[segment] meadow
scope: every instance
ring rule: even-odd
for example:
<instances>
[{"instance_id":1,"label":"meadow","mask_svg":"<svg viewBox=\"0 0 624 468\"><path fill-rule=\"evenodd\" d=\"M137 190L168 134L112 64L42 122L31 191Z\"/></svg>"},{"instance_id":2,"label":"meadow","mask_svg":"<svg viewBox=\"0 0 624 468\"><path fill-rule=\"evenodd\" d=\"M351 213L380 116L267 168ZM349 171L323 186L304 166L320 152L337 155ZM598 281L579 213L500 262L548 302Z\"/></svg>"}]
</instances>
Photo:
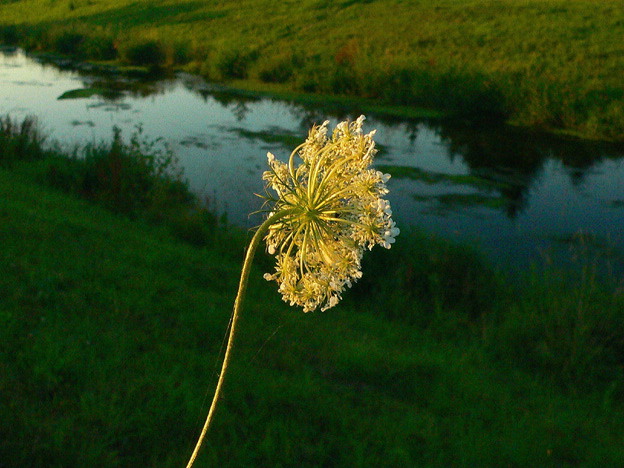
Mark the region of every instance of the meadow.
<instances>
[{"instance_id":1,"label":"meadow","mask_svg":"<svg viewBox=\"0 0 624 468\"><path fill-rule=\"evenodd\" d=\"M304 314L282 302L274 286L261 279L272 263L268 255L259 255L254 265L224 397L197 466L624 466L624 286L613 278L599 276L590 257L579 260L578 267L564 272L546 264L513 279L493 269L472 249L415 231L401 234L392 250L375 249L365 258L364 275L339 306L326 312ZM199 432L215 385L248 233L228 225L201 210L188 192L169 152L138 134L126 136L114 131L112 141L62 154L39 133L35 120L0 119L0 432L0 466L60 467L65 466L184 466Z\"/></svg>"},{"instance_id":2,"label":"meadow","mask_svg":"<svg viewBox=\"0 0 624 468\"><path fill-rule=\"evenodd\" d=\"M302 100L317 95L357 97L409 109L437 109L452 117L479 122L503 122L591 139L624 140L624 42L615 39L624 33L624 8L619 0L497 0L412 0L331 0L278 1L268 0L217 1L143 0L131 2L116 0L18 0L0 2L0 43L19 45L34 51L50 51L93 61L116 62L151 68L182 69L246 89L280 94L296 92Z\"/></svg>"}]
</instances>

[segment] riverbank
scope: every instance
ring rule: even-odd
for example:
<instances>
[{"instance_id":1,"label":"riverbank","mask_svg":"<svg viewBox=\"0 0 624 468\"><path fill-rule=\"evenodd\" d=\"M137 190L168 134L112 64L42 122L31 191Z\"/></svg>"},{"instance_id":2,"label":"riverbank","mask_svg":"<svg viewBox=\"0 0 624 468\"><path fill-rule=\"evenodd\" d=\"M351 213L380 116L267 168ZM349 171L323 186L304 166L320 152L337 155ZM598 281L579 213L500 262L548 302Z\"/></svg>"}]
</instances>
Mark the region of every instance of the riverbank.
<instances>
[{"instance_id":1,"label":"riverbank","mask_svg":"<svg viewBox=\"0 0 624 468\"><path fill-rule=\"evenodd\" d=\"M434 4L425 1L401 2L393 0L336 3L308 0L294 4L264 0L245 0L234 8L225 4L187 3L151 0L130 4L116 0L89 2L74 0L45 6L34 0L21 0L0 5L0 42L18 44L29 50L49 50L89 60L118 61L139 66L176 68L198 73L211 80L233 81L255 91L273 89L281 93L322 94L368 98L389 105L434 109L457 118L479 121L497 121L590 139L624 140L624 87L620 79L624 70L624 45L611 39L624 29L624 11L616 1L560 0L518 2L501 2L457 0Z\"/></svg>"},{"instance_id":2,"label":"riverbank","mask_svg":"<svg viewBox=\"0 0 624 468\"><path fill-rule=\"evenodd\" d=\"M562 272L553 267L528 272L522 280L508 281L468 248L415 232L402 234L392 249L367 252L363 276L338 307L326 313L304 314L285 305L261 274L271 268L271 259L260 254L254 267L224 399L202 457L204 464L229 466L290 465L296 459L298 466L502 466L624 465L623 288L596 277L590 258L575 271ZM38 149L41 139L34 124L3 121L0 137L0 298L0 459L10 466L49 466L51 460L62 466L179 466L186 461L206 413L206 395L211 395L248 233L210 220L179 231L157 206L185 213L193 207L175 178L175 165L160 157L170 176L159 182L153 179L153 159L138 135L126 142L120 138L74 157ZM200 229L209 237L187 235Z\"/></svg>"}]
</instances>

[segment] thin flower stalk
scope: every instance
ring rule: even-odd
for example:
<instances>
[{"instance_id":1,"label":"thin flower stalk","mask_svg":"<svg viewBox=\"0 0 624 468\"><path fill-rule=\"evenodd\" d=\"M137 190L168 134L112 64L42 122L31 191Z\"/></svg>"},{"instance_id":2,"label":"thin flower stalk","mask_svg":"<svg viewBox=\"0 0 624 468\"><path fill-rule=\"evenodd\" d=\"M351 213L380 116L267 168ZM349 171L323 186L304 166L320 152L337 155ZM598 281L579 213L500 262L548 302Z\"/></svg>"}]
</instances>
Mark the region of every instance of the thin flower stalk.
<instances>
[{"instance_id":1,"label":"thin flower stalk","mask_svg":"<svg viewBox=\"0 0 624 468\"><path fill-rule=\"evenodd\" d=\"M287 215L287 212L281 212L272 215L258 228L253 237L247 250L241 273L237 295L235 299L228 340L221 370L209 412L196 445L188 463L186 468L191 468L195 461L211 422L212 422L217 403L221 393L225 375L231 358L231 354L236 328L248 282L249 275L254 255L257 248L268 227L276 222L281 218Z\"/></svg>"}]
</instances>

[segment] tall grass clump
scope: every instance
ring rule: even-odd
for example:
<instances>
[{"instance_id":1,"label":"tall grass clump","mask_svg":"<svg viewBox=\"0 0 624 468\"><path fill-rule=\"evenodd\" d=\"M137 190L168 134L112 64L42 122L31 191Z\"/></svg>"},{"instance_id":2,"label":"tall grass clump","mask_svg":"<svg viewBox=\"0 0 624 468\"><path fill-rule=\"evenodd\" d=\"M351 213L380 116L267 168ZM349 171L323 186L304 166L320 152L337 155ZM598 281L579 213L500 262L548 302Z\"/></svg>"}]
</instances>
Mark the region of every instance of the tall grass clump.
<instances>
[{"instance_id":1,"label":"tall grass clump","mask_svg":"<svg viewBox=\"0 0 624 468\"><path fill-rule=\"evenodd\" d=\"M292 55L287 55L269 58L264 60L260 59L258 67L258 76L261 81L269 83L286 83L292 78L297 67L301 65L301 64L297 57L291 54Z\"/></svg>"},{"instance_id":2,"label":"tall grass clump","mask_svg":"<svg viewBox=\"0 0 624 468\"><path fill-rule=\"evenodd\" d=\"M80 56L82 51L81 50L82 46L86 39L85 35L77 32L69 31L63 31L55 37L54 44L54 49L64 55L69 55Z\"/></svg>"},{"instance_id":3,"label":"tall grass clump","mask_svg":"<svg viewBox=\"0 0 624 468\"><path fill-rule=\"evenodd\" d=\"M318 55L299 59L300 65L290 67L294 72L283 79L292 82L295 88L304 92L363 97L377 100L386 104L444 110L447 116L477 123L501 123L510 117L512 110L502 86L494 79L467 67L459 66L441 66L434 68L415 61L395 60L380 61L368 51L353 55L339 51L333 59ZM262 77L268 72L264 71L260 78L264 81L272 81ZM287 68L287 64L280 62L281 66Z\"/></svg>"},{"instance_id":4,"label":"tall grass clump","mask_svg":"<svg viewBox=\"0 0 624 468\"><path fill-rule=\"evenodd\" d=\"M17 161L32 160L41 159L45 153L43 146L45 138L41 133L38 127L36 118L32 117L25 117L23 120L19 121L9 116L0 117L0 166L10 166Z\"/></svg>"},{"instance_id":5,"label":"tall grass clump","mask_svg":"<svg viewBox=\"0 0 624 468\"><path fill-rule=\"evenodd\" d=\"M49 163L46 178L51 185L72 192L99 203L116 212L132 215L148 212L156 214L184 204L190 205L192 197L177 165L177 158L160 139L152 140L145 139L139 126L127 144L122 137L121 130L115 127L113 131L113 139L111 143L103 142L75 150L71 158L56 158Z\"/></svg>"},{"instance_id":6,"label":"tall grass clump","mask_svg":"<svg viewBox=\"0 0 624 468\"><path fill-rule=\"evenodd\" d=\"M33 117L26 117L23 121L8 116L0 118L0 167L14 167L19 162L37 162L33 165L21 165L22 169L34 173L35 177L50 186L95 202L115 212L134 218L142 218L149 222L167 226L176 237L196 246L204 246L216 241L222 231L226 231L225 222L200 203L190 191L177 162L177 157L161 139L150 140L143 135L141 127L137 127L128 142L124 141L120 129L114 128L112 141L92 144L66 151L54 144L44 145L46 140Z\"/></svg>"}]
</instances>

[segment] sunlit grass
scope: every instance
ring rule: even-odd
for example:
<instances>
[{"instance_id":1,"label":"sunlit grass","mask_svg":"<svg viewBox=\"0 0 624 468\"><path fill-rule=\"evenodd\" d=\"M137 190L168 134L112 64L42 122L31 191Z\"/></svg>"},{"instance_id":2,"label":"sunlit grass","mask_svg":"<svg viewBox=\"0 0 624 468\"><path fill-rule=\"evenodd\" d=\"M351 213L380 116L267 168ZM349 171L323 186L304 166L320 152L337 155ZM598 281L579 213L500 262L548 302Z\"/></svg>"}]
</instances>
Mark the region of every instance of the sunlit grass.
<instances>
[{"instance_id":1,"label":"sunlit grass","mask_svg":"<svg viewBox=\"0 0 624 468\"><path fill-rule=\"evenodd\" d=\"M277 86L280 90L365 96L389 103L433 107L471 119L508 119L512 122L596 138L624 139L624 90L621 79L624 69L624 42L612 40L624 30L624 9L619 1L565 0L491 1L448 0L444 2L384 0L358 2L310 0L295 2L277 2L266 0L244 0L240 2L192 2L145 0L131 3L117 0L44 2L40 0L22 0L0 4L0 40L18 42L34 49L51 47L96 59L108 59L112 45L118 58L136 63L136 51L151 45L150 63L180 66L213 79L240 79Z\"/></svg>"}]
</instances>

